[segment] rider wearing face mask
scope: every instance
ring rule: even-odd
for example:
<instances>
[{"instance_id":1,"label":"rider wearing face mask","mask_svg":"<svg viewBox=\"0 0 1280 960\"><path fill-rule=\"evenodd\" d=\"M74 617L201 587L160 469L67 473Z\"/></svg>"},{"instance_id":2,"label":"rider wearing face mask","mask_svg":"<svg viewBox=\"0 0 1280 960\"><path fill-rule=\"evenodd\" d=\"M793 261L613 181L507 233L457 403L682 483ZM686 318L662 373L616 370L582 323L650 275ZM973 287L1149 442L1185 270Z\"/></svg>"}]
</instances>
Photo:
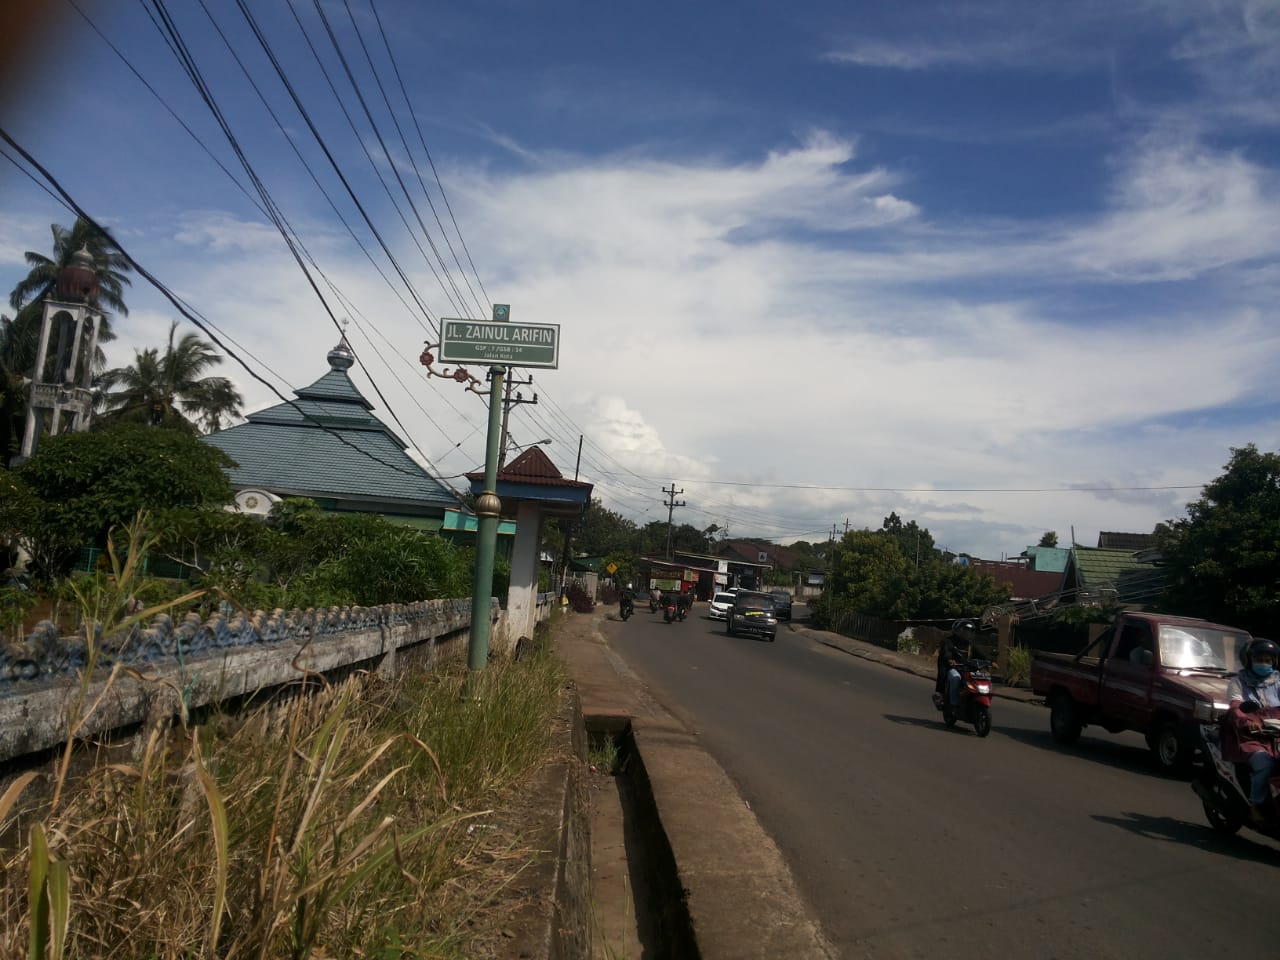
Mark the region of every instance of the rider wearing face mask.
<instances>
[{"instance_id":1,"label":"rider wearing face mask","mask_svg":"<svg viewBox=\"0 0 1280 960\"><path fill-rule=\"evenodd\" d=\"M1276 664L1280 656L1280 646L1270 640L1257 638L1246 644L1242 656L1243 667L1229 683L1230 710L1223 719L1224 737L1222 742L1224 759L1230 762L1247 763L1251 770L1250 809L1255 823L1264 819L1263 809L1269 798L1269 779L1279 771L1275 743L1271 738L1256 738L1252 735L1261 730L1265 711L1276 711L1280 717L1280 673L1276 673Z\"/></svg>"}]
</instances>

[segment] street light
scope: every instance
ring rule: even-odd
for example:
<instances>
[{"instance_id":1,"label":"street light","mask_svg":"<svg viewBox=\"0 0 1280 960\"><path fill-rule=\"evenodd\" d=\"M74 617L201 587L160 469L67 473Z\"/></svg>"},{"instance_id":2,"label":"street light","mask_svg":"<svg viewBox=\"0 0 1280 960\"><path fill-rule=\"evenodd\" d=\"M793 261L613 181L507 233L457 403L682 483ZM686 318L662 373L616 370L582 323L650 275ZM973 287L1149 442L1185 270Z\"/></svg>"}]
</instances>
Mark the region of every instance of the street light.
<instances>
[{"instance_id":1,"label":"street light","mask_svg":"<svg viewBox=\"0 0 1280 960\"><path fill-rule=\"evenodd\" d=\"M537 445L550 445L553 441L549 438L545 438L534 442L526 444L508 444L508 448L513 451L517 451Z\"/></svg>"}]
</instances>

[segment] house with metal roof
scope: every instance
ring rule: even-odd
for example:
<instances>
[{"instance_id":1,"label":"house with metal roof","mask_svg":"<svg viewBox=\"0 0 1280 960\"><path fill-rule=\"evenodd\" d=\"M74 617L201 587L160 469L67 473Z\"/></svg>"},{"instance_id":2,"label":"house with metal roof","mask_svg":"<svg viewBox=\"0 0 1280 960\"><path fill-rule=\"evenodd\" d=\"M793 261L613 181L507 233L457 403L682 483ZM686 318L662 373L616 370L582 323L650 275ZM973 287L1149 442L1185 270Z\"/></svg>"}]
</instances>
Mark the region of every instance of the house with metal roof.
<instances>
[{"instance_id":1,"label":"house with metal roof","mask_svg":"<svg viewBox=\"0 0 1280 960\"><path fill-rule=\"evenodd\" d=\"M1027 547L1020 556L1030 560L1030 566L1033 571L1060 573L1065 571L1071 550L1066 548L1050 547L1036 545Z\"/></svg>"},{"instance_id":2,"label":"house with metal roof","mask_svg":"<svg viewBox=\"0 0 1280 960\"><path fill-rule=\"evenodd\" d=\"M1097 548L1104 548L1125 550L1133 552L1149 549L1155 546L1155 533L1137 533L1101 531L1098 536Z\"/></svg>"},{"instance_id":3,"label":"house with metal roof","mask_svg":"<svg viewBox=\"0 0 1280 960\"><path fill-rule=\"evenodd\" d=\"M345 338L327 354L329 371L309 386L294 391L296 399L247 415L247 422L206 436L204 441L226 453L237 465L229 470L238 510L266 516L274 502L287 497L308 497L327 511L377 513L392 522L432 531L440 530L451 510L456 517L460 503L458 496L408 455L406 442L372 413L373 406L359 391L348 374L355 358Z\"/></svg>"},{"instance_id":4,"label":"house with metal roof","mask_svg":"<svg viewBox=\"0 0 1280 960\"><path fill-rule=\"evenodd\" d=\"M1075 546L1071 548L1062 584L1063 599L1068 602L1111 601L1122 604L1152 604L1164 589L1166 572L1149 560L1141 559L1131 550Z\"/></svg>"}]
</instances>

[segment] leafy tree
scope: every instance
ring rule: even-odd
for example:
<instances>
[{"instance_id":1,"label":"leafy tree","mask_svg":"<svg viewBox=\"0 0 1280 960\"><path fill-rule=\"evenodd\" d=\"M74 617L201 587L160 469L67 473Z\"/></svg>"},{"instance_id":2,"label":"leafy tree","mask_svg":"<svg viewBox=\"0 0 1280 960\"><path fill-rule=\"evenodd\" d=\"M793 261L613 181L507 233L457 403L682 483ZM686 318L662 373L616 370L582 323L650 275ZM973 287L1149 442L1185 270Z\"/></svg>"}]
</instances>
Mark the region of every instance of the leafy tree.
<instances>
[{"instance_id":1,"label":"leafy tree","mask_svg":"<svg viewBox=\"0 0 1280 960\"><path fill-rule=\"evenodd\" d=\"M29 547L26 535L36 518L39 502L26 483L12 471L0 467L0 548L4 549L0 560L6 568L13 562L12 547L20 544Z\"/></svg>"},{"instance_id":2,"label":"leafy tree","mask_svg":"<svg viewBox=\"0 0 1280 960\"><path fill-rule=\"evenodd\" d=\"M603 506L601 501L593 497L584 516L573 522L572 548L575 553L590 556L601 556L617 552L628 552L636 549L636 525L630 520ZM570 522L566 521L561 524L562 531Z\"/></svg>"},{"instance_id":3,"label":"leafy tree","mask_svg":"<svg viewBox=\"0 0 1280 960\"><path fill-rule=\"evenodd\" d=\"M218 430L225 418L238 416L244 400L229 379L203 375L209 368L223 361L212 344L192 332L184 333L175 344L176 322L171 325L167 345L162 353L154 348L136 351L133 365L107 371L99 381L106 391L101 422L128 422L178 428L191 433Z\"/></svg>"},{"instance_id":4,"label":"leafy tree","mask_svg":"<svg viewBox=\"0 0 1280 960\"><path fill-rule=\"evenodd\" d=\"M1046 531L1039 540L1038 546L1043 547L1053 548L1058 546L1058 536L1056 531Z\"/></svg>"},{"instance_id":5,"label":"leafy tree","mask_svg":"<svg viewBox=\"0 0 1280 960\"><path fill-rule=\"evenodd\" d=\"M934 548L931 534L913 521L906 523L892 513L879 531L860 530L847 533L834 545L828 565L825 591L813 610L816 622L829 626L842 613L862 613L888 620L919 619L946 619L966 615L979 615L987 608L1009 599L1009 587L998 587L991 576L977 573L970 568L953 563ZM917 562L917 541L920 545Z\"/></svg>"},{"instance_id":6,"label":"leafy tree","mask_svg":"<svg viewBox=\"0 0 1280 960\"><path fill-rule=\"evenodd\" d=\"M906 589L910 567L894 539L866 530L854 530L843 535L833 555L828 571L821 619L829 623L835 614L842 612L864 613L885 619L904 619L912 615L911 602Z\"/></svg>"},{"instance_id":7,"label":"leafy tree","mask_svg":"<svg viewBox=\"0 0 1280 960\"><path fill-rule=\"evenodd\" d=\"M934 540L927 528L922 528L913 520L905 524L894 511L884 519L880 533L891 538L896 544L904 557L913 561L926 558L934 551Z\"/></svg>"},{"instance_id":8,"label":"leafy tree","mask_svg":"<svg viewBox=\"0 0 1280 960\"><path fill-rule=\"evenodd\" d=\"M234 464L224 453L179 431L157 431L134 425L125 425L105 432L76 433L45 437L33 457L13 471L33 496L28 523L21 536L38 564L37 574L52 578L68 571L80 546L104 543L109 527L129 521L142 509L153 510L176 506L229 503L233 496L226 469Z\"/></svg>"},{"instance_id":9,"label":"leafy tree","mask_svg":"<svg viewBox=\"0 0 1280 960\"><path fill-rule=\"evenodd\" d=\"M1168 579L1164 605L1174 611L1239 626L1261 635L1274 635L1280 622L1280 453L1263 453L1253 444L1234 449L1223 474L1204 487L1201 497L1187 506L1187 516L1156 527L1157 542L1163 552Z\"/></svg>"},{"instance_id":10,"label":"leafy tree","mask_svg":"<svg viewBox=\"0 0 1280 960\"><path fill-rule=\"evenodd\" d=\"M707 537L703 531L689 523L680 523L672 526L671 535L672 550L677 551L701 554L707 553L708 546ZM663 548L665 551L666 535L666 524L663 523Z\"/></svg>"}]
</instances>

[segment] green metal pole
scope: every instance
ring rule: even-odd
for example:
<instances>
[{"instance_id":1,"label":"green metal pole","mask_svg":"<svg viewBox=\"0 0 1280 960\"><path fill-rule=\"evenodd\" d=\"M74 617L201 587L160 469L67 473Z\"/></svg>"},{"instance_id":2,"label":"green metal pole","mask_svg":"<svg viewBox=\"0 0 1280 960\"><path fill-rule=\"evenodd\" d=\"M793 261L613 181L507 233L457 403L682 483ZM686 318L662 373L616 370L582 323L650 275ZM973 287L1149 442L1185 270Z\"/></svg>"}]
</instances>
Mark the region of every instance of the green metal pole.
<instances>
[{"instance_id":1,"label":"green metal pole","mask_svg":"<svg viewBox=\"0 0 1280 960\"><path fill-rule=\"evenodd\" d=\"M469 674L474 675L484 670L488 656L492 586L497 534L501 503L496 494L503 387L505 367L495 366L490 368L491 382L489 401L484 491L477 500L476 509L478 520L476 560L474 576L472 615L468 654Z\"/></svg>"}]
</instances>

